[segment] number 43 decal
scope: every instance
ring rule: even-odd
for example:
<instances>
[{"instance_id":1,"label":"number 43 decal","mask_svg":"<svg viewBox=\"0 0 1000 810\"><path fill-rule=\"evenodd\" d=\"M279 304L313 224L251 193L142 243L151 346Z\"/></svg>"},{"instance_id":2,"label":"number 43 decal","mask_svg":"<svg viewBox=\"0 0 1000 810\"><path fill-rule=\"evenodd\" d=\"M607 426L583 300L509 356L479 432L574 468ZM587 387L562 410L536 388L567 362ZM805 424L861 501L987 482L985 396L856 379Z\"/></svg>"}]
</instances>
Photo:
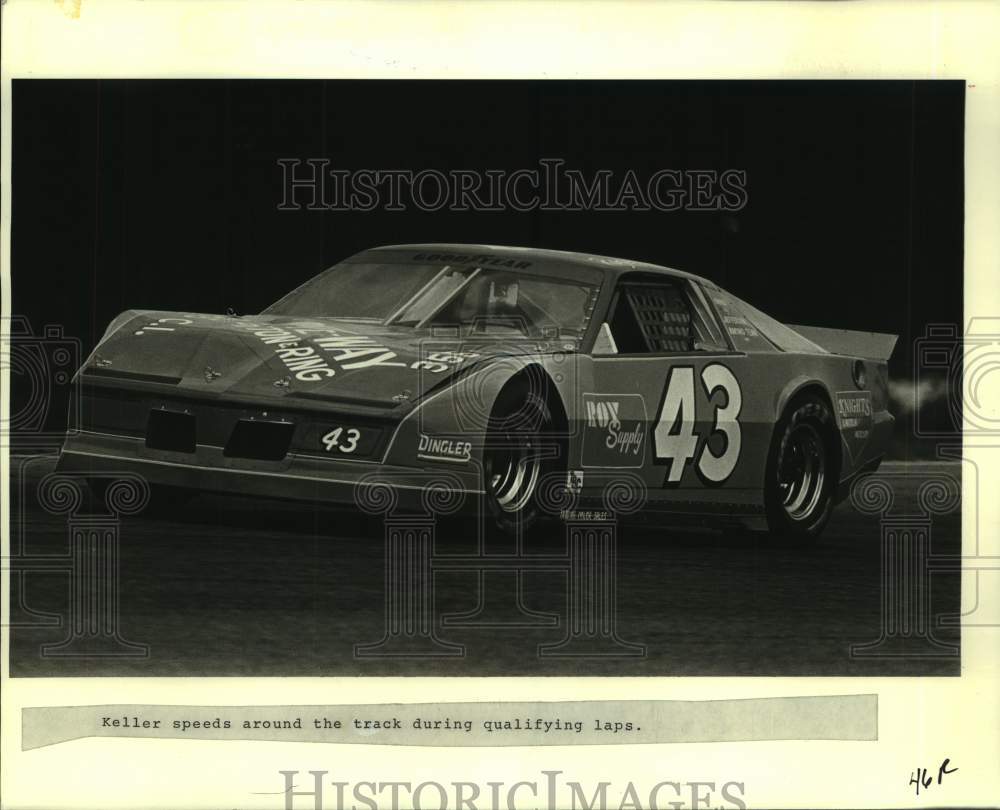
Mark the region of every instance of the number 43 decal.
<instances>
[{"instance_id":1,"label":"number 43 decal","mask_svg":"<svg viewBox=\"0 0 1000 810\"><path fill-rule=\"evenodd\" d=\"M341 427L337 427L323 436L321 440L327 451L331 452L336 449L345 454L353 453L357 446L360 435L360 431L354 428L345 429Z\"/></svg>"},{"instance_id":2,"label":"number 43 decal","mask_svg":"<svg viewBox=\"0 0 1000 810\"><path fill-rule=\"evenodd\" d=\"M666 480L670 483L680 482L685 466L696 454L699 438L695 431L696 419L694 367L671 367L654 435L655 454L657 458L670 460L670 468ZM737 379L727 367L717 363L705 366L701 374L701 381L709 400L718 388L725 392L726 403L721 407L716 406L711 434L721 433L725 438L725 446L720 455L715 455L705 441L702 446L697 468L702 477L711 483L720 483L728 478L738 462L741 446L741 429L738 420L742 404L742 393Z\"/></svg>"}]
</instances>

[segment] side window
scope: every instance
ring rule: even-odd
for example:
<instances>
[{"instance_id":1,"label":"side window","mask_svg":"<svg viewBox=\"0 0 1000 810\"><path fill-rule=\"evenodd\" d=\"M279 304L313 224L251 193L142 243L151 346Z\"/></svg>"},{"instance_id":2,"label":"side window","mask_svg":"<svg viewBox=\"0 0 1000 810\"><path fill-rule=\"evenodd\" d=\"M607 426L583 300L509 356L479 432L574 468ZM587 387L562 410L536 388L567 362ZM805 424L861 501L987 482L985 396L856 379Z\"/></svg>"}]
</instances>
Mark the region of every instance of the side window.
<instances>
[{"instance_id":1,"label":"side window","mask_svg":"<svg viewBox=\"0 0 1000 810\"><path fill-rule=\"evenodd\" d=\"M720 330L719 324L708 303L701 285L695 282L688 282L688 286L693 313L693 322L696 335L696 342L695 346L696 350L719 351L729 351L729 345Z\"/></svg>"},{"instance_id":2,"label":"side window","mask_svg":"<svg viewBox=\"0 0 1000 810\"><path fill-rule=\"evenodd\" d=\"M705 304L699 303L695 294L690 295L681 283L662 283L652 284L625 282L619 286L609 325L619 353L685 353L697 351L716 351L729 349L711 319L706 321Z\"/></svg>"},{"instance_id":3,"label":"side window","mask_svg":"<svg viewBox=\"0 0 1000 810\"><path fill-rule=\"evenodd\" d=\"M725 329L728 333L736 349L749 353L774 352L779 350L757 328L746 315L739 300L719 289L713 289L708 291Z\"/></svg>"}]
</instances>

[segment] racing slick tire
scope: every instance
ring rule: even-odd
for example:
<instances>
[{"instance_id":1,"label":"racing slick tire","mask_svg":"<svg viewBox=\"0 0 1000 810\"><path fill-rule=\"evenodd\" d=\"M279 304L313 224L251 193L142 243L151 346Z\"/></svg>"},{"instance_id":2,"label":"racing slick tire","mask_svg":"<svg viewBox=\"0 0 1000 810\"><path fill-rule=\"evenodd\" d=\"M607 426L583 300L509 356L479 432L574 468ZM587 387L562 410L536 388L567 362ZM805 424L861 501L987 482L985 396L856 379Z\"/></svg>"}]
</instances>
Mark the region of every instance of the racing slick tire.
<instances>
[{"instance_id":1,"label":"racing slick tire","mask_svg":"<svg viewBox=\"0 0 1000 810\"><path fill-rule=\"evenodd\" d=\"M539 485L543 477L557 469L560 462L559 443L552 437L553 425L552 411L546 399L537 393L531 392L525 396L508 397L506 402L499 403L490 421L484 457L485 500L497 526L506 534L514 534L519 525L522 531L536 523L543 511L538 502Z\"/></svg>"},{"instance_id":2,"label":"racing slick tire","mask_svg":"<svg viewBox=\"0 0 1000 810\"><path fill-rule=\"evenodd\" d=\"M794 398L776 424L766 466L764 492L765 513L771 535L780 539L798 541L813 539L821 533L829 518L834 505L839 468L838 457L838 436L832 412L826 401L817 394L808 393Z\"/></svg>"}]
</instances>

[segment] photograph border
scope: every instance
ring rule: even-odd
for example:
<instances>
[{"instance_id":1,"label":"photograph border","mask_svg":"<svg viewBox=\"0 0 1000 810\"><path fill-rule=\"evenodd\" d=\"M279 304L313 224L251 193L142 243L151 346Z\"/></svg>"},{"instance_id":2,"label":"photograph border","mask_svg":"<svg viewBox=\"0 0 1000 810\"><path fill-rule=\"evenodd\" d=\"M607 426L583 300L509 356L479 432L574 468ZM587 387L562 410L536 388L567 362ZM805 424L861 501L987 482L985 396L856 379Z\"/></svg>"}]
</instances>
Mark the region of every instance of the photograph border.
<instances>
[{"instance_id":1,"label":"photograph border","mask_svg":"<svg viewBox=\"0 0 1000 810\"><path fill-rule=\"evenodd\" d=\"M743 801L754 807L935 806L995 806L1000 792L1000 695L995 687L1000 655L995 625L962 628L962 675L958 678L126 678L9 678L9 639L5 630L0 647L2 770L6 807L276 807L286 789L281 772L322 770L334 781L516 782L553 770L583 781L744 784ZM3 362L8 353L11 300L11 80L16 77L104 77L459 78L958 78L966 80L965 325L1000 326L1000 139L1000 65L994 44L1000 39L1000 8L988 2L848 3L485 3L462 6L436 2L260 3L103 0L9 0L3 5L0 238ZM117 705L222 706L329 705L517 701L693 701L852 695L878 695L878 739L630 744L490 749L408 746L398 749L362 744L319 745L303 742L96 738L22 751L22 708ZM978 484L976 498L963 493L963 612L997 603L997 570L988 562L1000 525L1000 506L980 494L996 491L1000 437L966 428L963 441L963 481ZM945 783L915 797L910 777L924 767L935 774L944 759L961 769ZM9 424L9 363L2 362L0 423ZM3 558L10 556L10 503L2 498ZM10 456L5 442L0 460L0 485L9 493ZM2 591L9 594L10 572L4 565ZM0 619L6 628L10 608L4 599ZM534 806L538 801L525 793L518 806Z\"/></svg>"}]
</instances>

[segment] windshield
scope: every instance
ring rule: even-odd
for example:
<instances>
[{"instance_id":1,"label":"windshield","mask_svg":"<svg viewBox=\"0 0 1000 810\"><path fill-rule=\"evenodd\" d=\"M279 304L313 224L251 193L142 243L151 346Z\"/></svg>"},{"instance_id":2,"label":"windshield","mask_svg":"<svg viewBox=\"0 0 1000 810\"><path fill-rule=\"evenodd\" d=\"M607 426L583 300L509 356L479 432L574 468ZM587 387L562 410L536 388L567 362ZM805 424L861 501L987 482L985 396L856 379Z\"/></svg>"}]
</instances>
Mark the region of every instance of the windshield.
<instances>
[{"instance_id":1,"label":"windshield","mask_svg":"<svg viewBox=\"0 0 1000 810\"><path fill-rule=\"evenodd\" d=\"M581 338L586 330L598 290L597 286L502 269L483 268L471 265L456 267L439 264L384 264L346 263L334 267L303 285L266 310L265 314L371 320L384 324L422 329L443 326L457 327L464 334L492 334Z\"/></svg>"}]
</instances>

